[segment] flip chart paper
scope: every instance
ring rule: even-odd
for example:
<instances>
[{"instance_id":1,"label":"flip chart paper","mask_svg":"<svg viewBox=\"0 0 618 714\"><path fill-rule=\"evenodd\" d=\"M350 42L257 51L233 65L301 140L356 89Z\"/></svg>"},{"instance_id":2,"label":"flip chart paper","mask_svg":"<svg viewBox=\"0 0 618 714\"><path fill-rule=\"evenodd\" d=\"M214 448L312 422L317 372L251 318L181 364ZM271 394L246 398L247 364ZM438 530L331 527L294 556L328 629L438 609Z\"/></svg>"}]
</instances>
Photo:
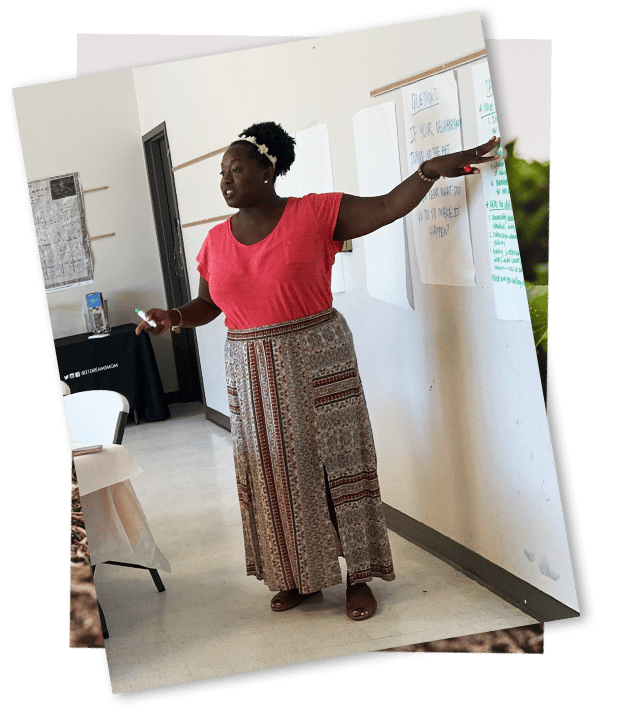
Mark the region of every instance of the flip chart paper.
<instances>
[{"instance_id":1,"label":"flip chart paper","mask_svg":"<svg viewBox=\"0 0 618 714\"><path fill-rule=\"evenodd\" d=\"M295 161L287 174L277 179L277 191L281 196L291 195L300 197L312 193L322 193L334 191L330 149L328 133L326 124L321 124L293 134L296 141L295 150L296 157Z\"/></svg>"},{"instance_id":2,"label":"flip chart paper","mask_svg":"<svg viewBox=\"0 0 618 714\"><path fill-rule=\"evenodd\" d=\"M395 106L393 101L359 111L353 119L359 192L361 196L376 196L386 194L401 182L401 172ZM373 297L411 310L406 289L406 268L405 239L403 219L381 228L363 238L366 261L367 292Z\"/></svg>"},{"instance_id":3,"label":"flip chart paper","mask_svg":"<svg viewBox=\"0 0 618 714\"><path fill-rule=\"evenodd\" d=\"M435 182L421 203L407 217L407 225L414 237L414 242L422 283L460 286L475 286L475 272L470 234L464 177L454 179L442 178ZM437 156L462 150L461 129L458 90L454 72L450 71L413 83L402 88L409 175L414 173L422 162Z\"/></svg>"},{"instance_id":4,"label":"flip chart paper","mask_svg":"<svg viewBox=\"0 0 618 714\"><path fill-rule=\"evenodd\" d=\"M530 321L530 316L507 178L503 160L480 165L481 177L486 205L487 226L488 230L491 273L496 314L499 319L511 320ZM486 62L472 67L478 137L479 144L499 135L497 116L488 64ZM503 155L502 146L497 153Z\"/></svg>"}]
</instances>

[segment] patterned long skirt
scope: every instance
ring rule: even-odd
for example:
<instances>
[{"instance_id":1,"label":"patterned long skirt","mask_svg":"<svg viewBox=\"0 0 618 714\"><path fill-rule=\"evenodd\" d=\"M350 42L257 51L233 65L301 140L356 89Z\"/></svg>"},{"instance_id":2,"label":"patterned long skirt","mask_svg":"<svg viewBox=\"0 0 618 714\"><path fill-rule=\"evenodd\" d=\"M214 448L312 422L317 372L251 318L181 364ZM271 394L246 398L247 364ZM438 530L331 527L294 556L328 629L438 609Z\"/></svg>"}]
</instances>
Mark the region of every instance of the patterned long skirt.
<instances>
[{"instance_id":1,"label":"patterned long skirt","mask_svg":"<svg viewBox=\"0 0 618 714\"><path fill-rule=\"evenodd\" d=\"M225 348L226 366L235 466L243 528L247 573L263 580L271 591L298 588L303 594L342 582L338 556L343 554L351 583L367 582L376 576L388 581L395 578L387 532L382 512L374 444L350 330L343 316L333 308L309 317L255 329L229 330Z\"/></svg>"}]
</instances>

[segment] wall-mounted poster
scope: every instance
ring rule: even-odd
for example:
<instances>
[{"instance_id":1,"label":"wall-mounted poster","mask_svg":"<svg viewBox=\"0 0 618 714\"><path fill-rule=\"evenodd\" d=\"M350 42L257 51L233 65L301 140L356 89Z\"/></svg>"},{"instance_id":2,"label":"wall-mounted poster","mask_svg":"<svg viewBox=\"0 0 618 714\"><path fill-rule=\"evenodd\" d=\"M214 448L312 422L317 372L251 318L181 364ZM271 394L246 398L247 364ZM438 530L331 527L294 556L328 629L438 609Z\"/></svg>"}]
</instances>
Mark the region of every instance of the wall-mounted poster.
<instances>
[{"instance_id":1,"label":"wall-mounted poster","mask_svg":"<svg viewBox=\"0 0 618 714\"><path fill-rule=\"evenodd\" d=\"M421 202L407 217L407 226L413 235L422 283L458 286L476 286L464 177L454 178L442 178L434 184ZM422 162L437 156L456 152L462 150L460 109L457 83L453 70L411 84L402 88L409 175L413 174Z\"/></svg>"},{"instance_id":2,"label":"wall-mounted poster","mask_svg":"<svg viewBox=\"0 0 618 714\"><path fill-rule=\"evenodd\" d=\"M496 314L499 319L512 320L530 320L530 316L508 183L504 161L500 160L480 165L482 182L486 206L487 225L489 238L490 262ZM479 144L488 141L491 137L500 135L498 126L496 109L488 63L484 62L472 68ZM503 155L503 149L499 146L498 153Z\"/></svg>"},{"instance_id":3,"label":"wall-mounted poster","mask_svg":"<svg viewBox=\"0 0 618 714\"><path fill-rule=\"evenodd\" d=\"M29 192L46 291L56 290L86 284L93 281L93 266L85 220L83 199L78 172L36 181L29 182Z\"/></svg>"},{"instance_id":4,"label":"wall-mounted poster","mask_svg":"<svg viewBox=\"0 0 618 714\"><path fill-rule=\"evenodd\" d=\"M360 196L377 196L386 194L401 182L401 174L395 102L389 102L360 110L353 118L358 183ZM399 219L375 231L363 239L366 262L367 290L372 297L410 309L406 285L406 252L403 219Z\"/></svg>"}]
</instances>

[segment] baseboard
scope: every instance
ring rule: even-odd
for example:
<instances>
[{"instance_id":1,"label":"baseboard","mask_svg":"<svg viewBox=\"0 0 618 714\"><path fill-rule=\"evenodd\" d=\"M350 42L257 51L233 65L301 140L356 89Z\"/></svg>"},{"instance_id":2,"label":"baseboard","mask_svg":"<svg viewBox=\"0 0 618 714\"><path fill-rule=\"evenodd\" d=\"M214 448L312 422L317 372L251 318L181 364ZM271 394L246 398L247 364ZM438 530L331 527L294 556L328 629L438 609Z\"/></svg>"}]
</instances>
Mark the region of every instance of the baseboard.
<instances>
[{"instance_id":1,"label":"baseboard","mask_svg":"<svg viewBox=\"0 0 618 714\"><path fill-rule=\"evenodd\" d=\"M388 505L383 503L387 527L402 537L437 557L471 578L539 622L546 622L574 617L578 617L579 613L485 558L429 527Z\"/></svg>"},{"instance_id":2,"label":"baseboard","mask_svg":"<svg viewBox=\"0 0 618 714\"><path fill-rule=\"evenodd\" d=\"M207 406L206 409L206 418L210 421L214 423L223 428L229 432L231 431L230 417L219 412L218 411Z\"/></svg>"}]
</instances>

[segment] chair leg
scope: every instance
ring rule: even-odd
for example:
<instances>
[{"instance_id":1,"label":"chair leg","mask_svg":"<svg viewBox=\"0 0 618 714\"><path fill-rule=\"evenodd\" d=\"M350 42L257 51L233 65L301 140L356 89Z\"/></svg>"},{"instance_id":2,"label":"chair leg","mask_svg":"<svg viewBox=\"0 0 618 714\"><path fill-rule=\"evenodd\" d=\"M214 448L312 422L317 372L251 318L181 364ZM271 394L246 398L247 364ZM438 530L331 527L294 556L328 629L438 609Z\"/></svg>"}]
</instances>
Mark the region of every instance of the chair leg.
<instances>
[{"instance_id":1,"label":"chair leg","mask_svg":"<svg viewBox=\"0 0 618 714\"><path fill-rule=\"evenodd\" d=\"M98 600L97 600L102 630L103 639L107 639L109 636L108 630L106 625L106 621L102 609Z\"/></svg>"},{"instance_id":2,"label":"chair leg","mask_svg":"<svg viewBox=\"0 0 618 714\"><path fill-rule=\"evenodd\" d=\"M155 569L149 569L149 571L155 584L159 593L165 591L165 587L161 579L157 570Z\"/></svg>"},{"instance_id":3,"label":"chair leg","mask_svg":"<svg viewBox=\"0 0 618 714\"><path fill-rule=\"evenodd\" d=\"M125 563L117 561L104 561L105 563L114 565L118 566L134 568L141 569L145 569L149 571L156 586L158 591L161 592L165 591L165 587L156 569L152 568L142 565L130 563Z\"/></svg>"},{"instance_id":4,"label":"chair leg","mask_svg":"<svg viewBox=\"0 0 618 714\"><path fill-rule=\"evenodd\" d=\"M97 602L102 630L103 639L108 639L109 635L103 611L97 597ZM96 564L91 565L93 576L95 571Z\"/></svg>"}]
</instances>

